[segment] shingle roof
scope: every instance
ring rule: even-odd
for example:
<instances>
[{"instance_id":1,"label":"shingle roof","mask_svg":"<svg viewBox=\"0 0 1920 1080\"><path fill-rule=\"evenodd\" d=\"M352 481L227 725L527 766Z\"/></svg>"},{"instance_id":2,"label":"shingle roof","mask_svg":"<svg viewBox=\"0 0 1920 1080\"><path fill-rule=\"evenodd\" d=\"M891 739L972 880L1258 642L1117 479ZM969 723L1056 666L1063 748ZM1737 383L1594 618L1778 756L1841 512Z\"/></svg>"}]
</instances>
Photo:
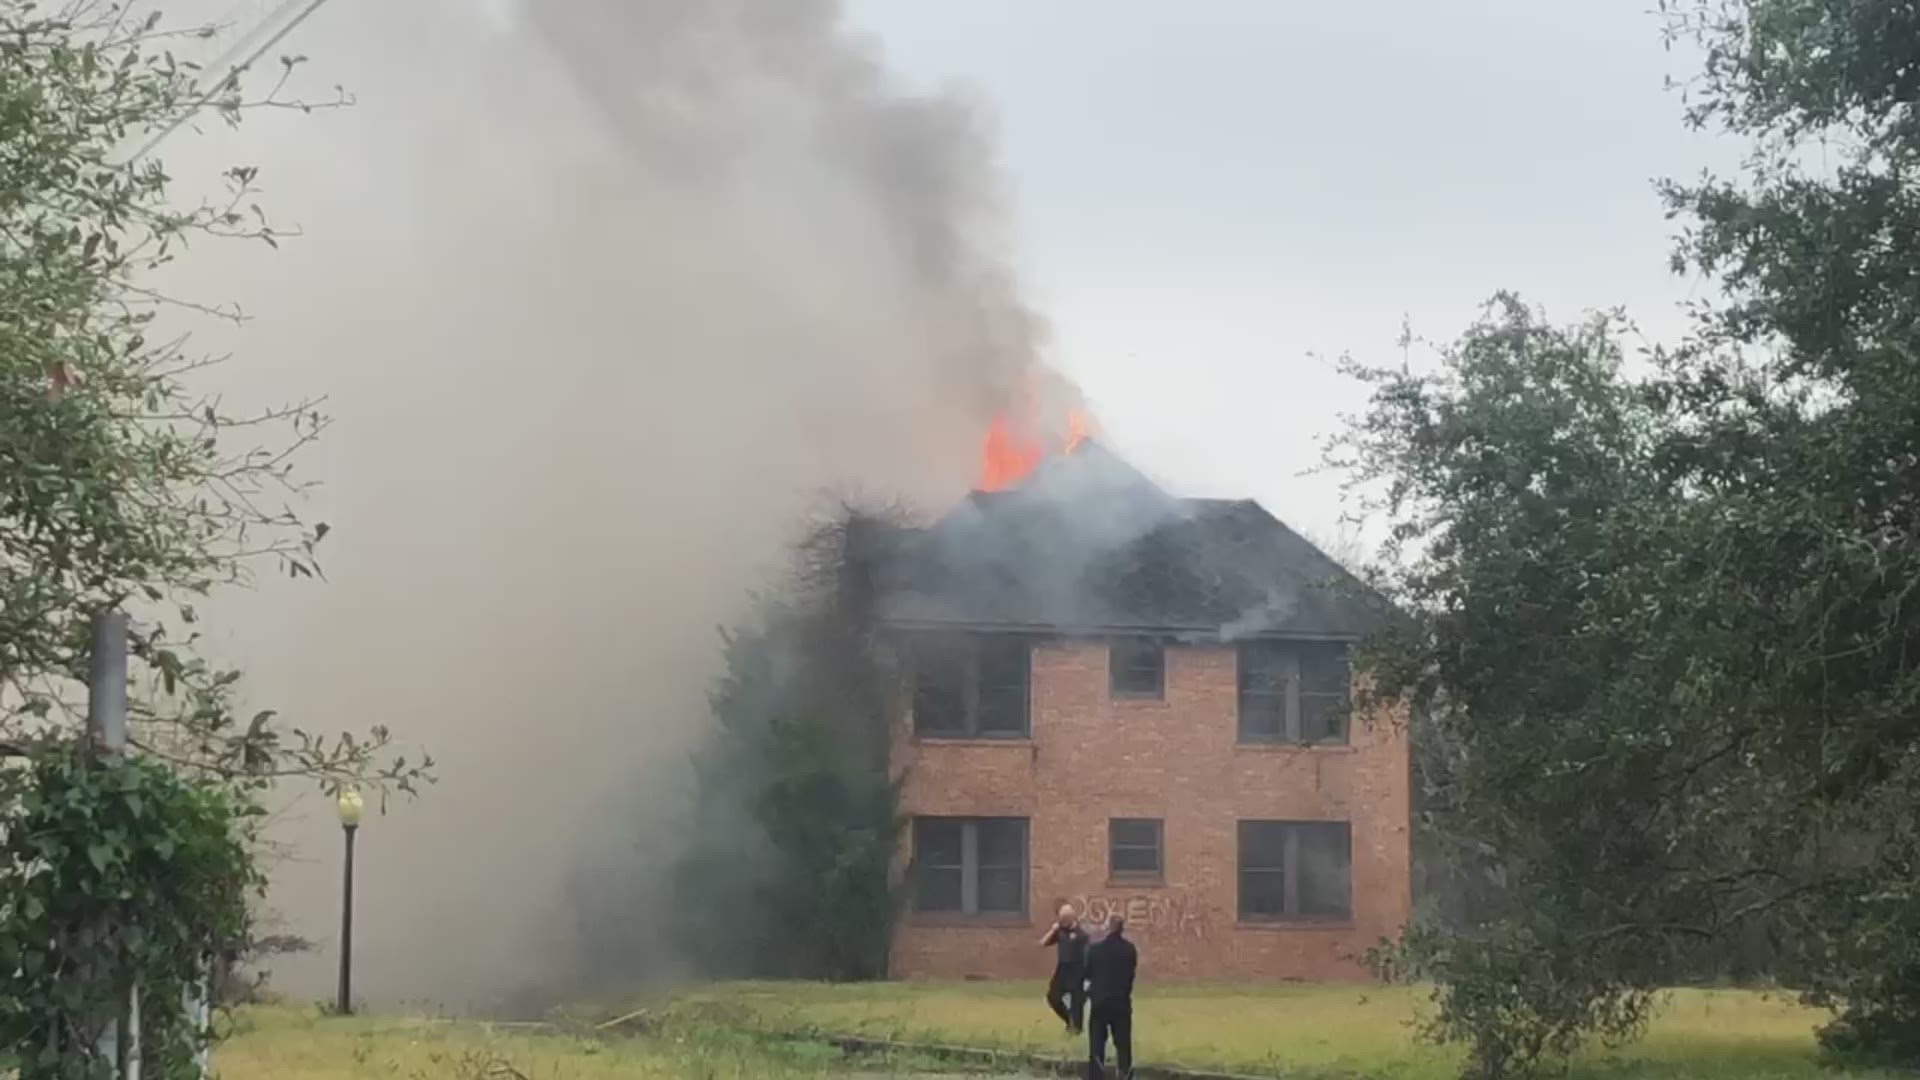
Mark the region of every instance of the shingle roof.
<instances>
[{"instance_id":1,"label":"shingle roof","mask_svg":"<svg viewBox=\"0 0 1920 1080\"><path fill-rule=\"evenodd\" d=\"M1359 637L1378 625L1386 610L1382 600L1311 544L1251 500L1188 499L1171 496L1105 449L1085 442L1073 454L1052 460L1019 489L997 493L976 492L928 529L896 531L876 569L877 613L883 622L902 627L985 627L1077 631L1163 632L1189 638L1230 639L1259 636Z\"/></svg>"}]
</instances>

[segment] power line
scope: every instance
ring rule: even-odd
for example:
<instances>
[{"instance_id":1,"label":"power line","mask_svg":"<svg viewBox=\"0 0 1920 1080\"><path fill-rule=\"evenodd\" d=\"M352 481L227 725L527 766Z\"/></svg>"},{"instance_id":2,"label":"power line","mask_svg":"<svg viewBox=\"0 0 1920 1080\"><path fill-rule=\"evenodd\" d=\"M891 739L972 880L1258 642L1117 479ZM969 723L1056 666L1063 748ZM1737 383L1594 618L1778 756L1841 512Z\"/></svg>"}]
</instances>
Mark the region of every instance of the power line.
<instances>
[{"instance_id":1,"label":"power line","mask_svg":"<svg viewBox=\"0 0 1920 1080\"><path fill-rule=\"evenodd\" d=\"M307 0L306 5L288 22L239 62L232 65L206 93L156 134L125 162L130 166L142 159L162 141L213 100L225 85L240 72L248 69L264 55L325 4L328 0ZM230 55L263 28L278 20L283 12L291 8L301 0L285 0L280 9L223 55Z\"/></svg>"},{"instance_id":2,"label":"power line","mask_svg":"<svg viewBox=\"0 0 1920 1080\"><path fill-rule=\"evenodd\" d=\"M268 0L242 0L209 26L215 27L232 27L240 25L242 11L254 17L249 19L250 27L231 42L223 52L205 65L208 70L222 69L260 37L282 22L303 0L281 0L275 8L263 17L259 17L259 12L268 6ZM231 35L216 35L223 38Z\"/></svg>"}]
</instances>

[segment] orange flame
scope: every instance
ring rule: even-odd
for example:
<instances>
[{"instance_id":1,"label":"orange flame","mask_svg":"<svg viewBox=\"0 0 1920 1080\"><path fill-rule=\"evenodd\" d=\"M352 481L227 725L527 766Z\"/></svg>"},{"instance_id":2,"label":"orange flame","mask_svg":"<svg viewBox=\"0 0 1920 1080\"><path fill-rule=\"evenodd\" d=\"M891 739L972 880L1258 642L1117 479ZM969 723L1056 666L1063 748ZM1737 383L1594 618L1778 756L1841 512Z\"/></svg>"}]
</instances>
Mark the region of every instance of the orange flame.
<instances>
[{"instance_id":1,"label":"orange flame","mask_svg":"<svg viewBox=\"0 0 1920 1080\"><path fill-rule=\"evenodd\" d=\"M1049 446L1054 439L1041 436L1045 425L1033 422L1032 414L1037 410L1032 377L1016 397L1012 416L1005 412L995 417L984 436L979 478L976 489L983 491L1002 491L1016 486L1034 472L1050 453L1063 455L1072 453L1093 434L1094 427L1090 414L1083 408L1071 405L1066 411L1064 428L1055 445Z\"/></svg>"},{"instance_id":2,"label":"orange flame","mask_svg":"<svg viewBox=\"0 0 1920 1080\"><path fill-rule=\"evenodd\" d=\"M984 440L980 478L976 488L983 491L999 491L1012 487L1036 469L1042 457L1042 448L1037 440L1016 435L1005 415L994 418Z\"/></svg>"},{"instance_id":3,"label":"orange flame","mask_svg":"<svg viewBox=\"0 0 1920 1080\"><path fill-rule=\"evenodd\" d=\"M1067 420L1067 431L1062 453L1070 454L1089 437L1091 430L1091 422L1086 412L1080 408L1069 409Z\"/></svg>"}]
</instances>

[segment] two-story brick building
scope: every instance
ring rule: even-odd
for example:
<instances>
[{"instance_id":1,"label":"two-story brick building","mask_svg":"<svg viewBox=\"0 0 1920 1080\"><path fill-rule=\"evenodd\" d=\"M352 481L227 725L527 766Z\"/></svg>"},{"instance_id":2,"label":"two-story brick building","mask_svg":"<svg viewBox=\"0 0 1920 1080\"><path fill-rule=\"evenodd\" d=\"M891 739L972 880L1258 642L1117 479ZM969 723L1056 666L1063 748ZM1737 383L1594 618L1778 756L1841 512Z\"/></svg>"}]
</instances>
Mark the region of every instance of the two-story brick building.
<instances>
[{"instance_id":1,"label":"two-story brick building","mask_svg":"<svg viewBox=\"0 0 1920 1080\"><path fill-rule=\"evenodd\" d=\"M1009 492L976 492L932 526L896 538L876 603L908 673L891 752L910 822L902 863L912 882L909 910L895 930L892 967L899 978L1032 977L1051 963L1036 943L1059 903L1072 901L1091 921L1122 912L1154 980L1362 978L1358 954L1399 929L1409 913L1409 772L1405 728L1398 715L1354 716L1348 649L1382 618L1380 603L1323 553L1253 502L1173 498L1097 445L1085 443Z\"/></svg>"}]
</instances>

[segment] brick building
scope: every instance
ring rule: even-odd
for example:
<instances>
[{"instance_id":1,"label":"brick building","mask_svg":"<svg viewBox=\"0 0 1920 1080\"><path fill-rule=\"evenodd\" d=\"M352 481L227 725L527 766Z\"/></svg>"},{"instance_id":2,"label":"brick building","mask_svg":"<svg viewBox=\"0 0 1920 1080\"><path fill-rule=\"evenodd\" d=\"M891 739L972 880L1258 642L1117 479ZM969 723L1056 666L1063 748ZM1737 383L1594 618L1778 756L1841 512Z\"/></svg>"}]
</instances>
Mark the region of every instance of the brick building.
<instances>
[{"instance_id":1,"label":"brick building","mask_svg":"<svg viewBox=\"0 0 1920 1080\"><path fill-rule=\"evenodd\" d=\"M891 742L910 825L902 857L912 899L894 934L893 974L903 978L1040 977L1052 961L1036 944L1060 902L1072 901L1093 922L1120 911L1141 949L1144 979L1332 980L1364 977L1357 955L1401 927L1410 910L1408 752L1400 716L1353 716L1348 648L1384 616L1380 604L1329 558L1253 502L1174 498L1098 446L1086 442L1009 492L976 492L932 526L898 535L879 579L878 611L909 677Z\"/></svg>"}]
</instances>

